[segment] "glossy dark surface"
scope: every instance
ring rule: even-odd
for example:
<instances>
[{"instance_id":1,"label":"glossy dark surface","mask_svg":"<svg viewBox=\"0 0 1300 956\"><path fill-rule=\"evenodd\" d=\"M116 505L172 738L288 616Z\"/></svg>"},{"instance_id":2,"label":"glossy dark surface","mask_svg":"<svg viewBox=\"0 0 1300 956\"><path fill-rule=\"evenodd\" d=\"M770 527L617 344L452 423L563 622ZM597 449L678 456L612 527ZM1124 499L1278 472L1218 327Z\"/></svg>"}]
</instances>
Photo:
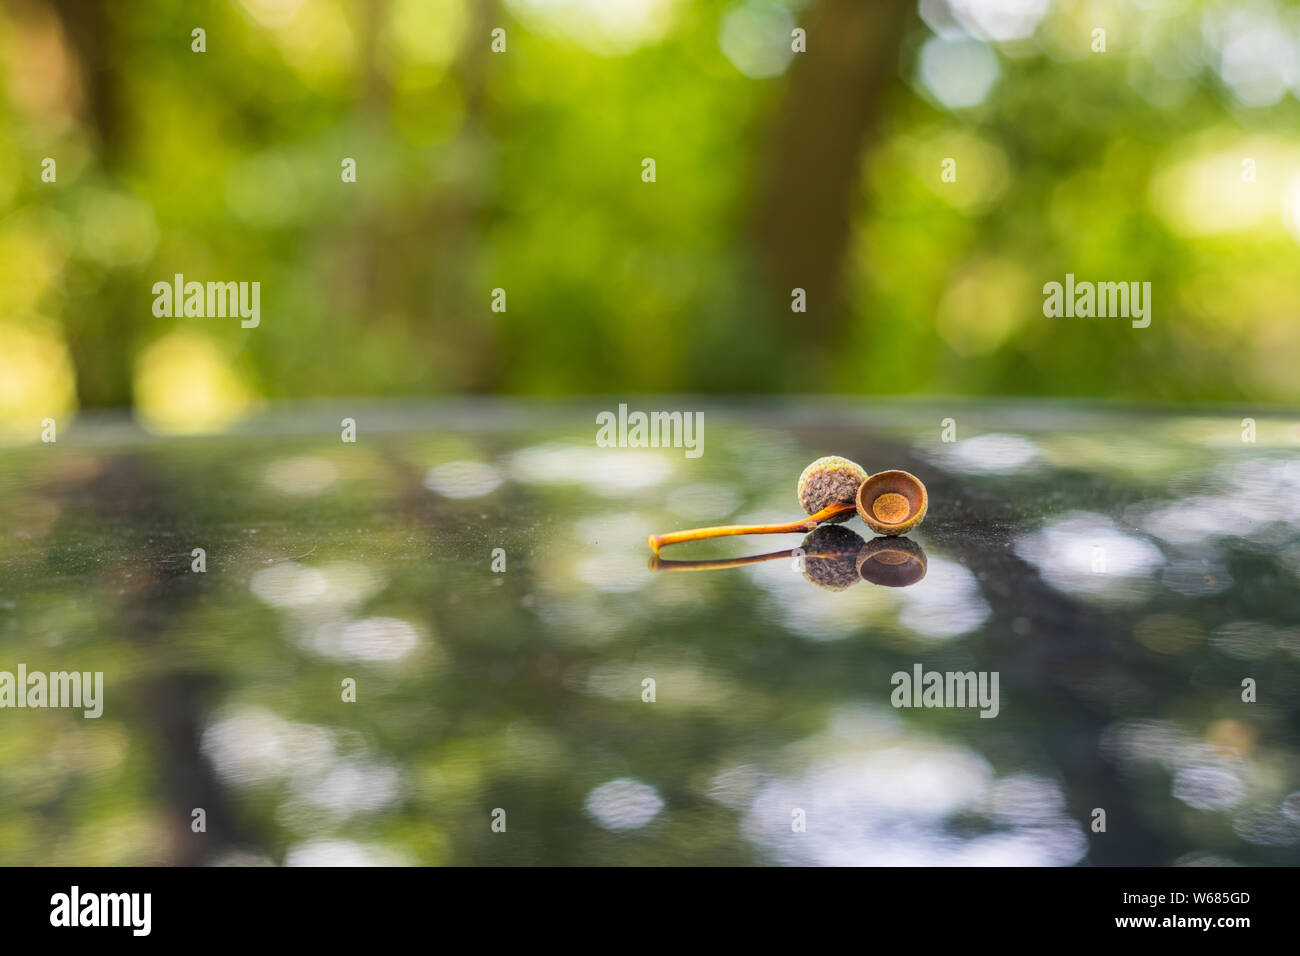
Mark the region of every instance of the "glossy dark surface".
<instances>
[{"instance_id":1,"label":"glossy dark surface","mask_svg":"<svg viewBox=\"0 0 1300 956\"><path fill-rule=\"evenodd\" d=\"M95 721L66 710L0 710L0 863L125 864L230 862L950 864L1295 864L1300 858L1300 432L1296 418L1246 411L1200 415L1043 405L881 404L690 406L677 399L637 407L705 410L704 450L597 448L594 405L298 408L223 438L151 439L118 421L78 422L54 444L8 449L0 459L0 670L103 670L105 714ZM651 570L646 534L705 524L796 519L795 481L806 463L826 453L918 475L929 489L928 516L912 535L925 576L895 588L858 579L856 554L837 566L832 589L808 582L819 553L791 554L801 536L726 539L665 549L664 563L776 554L735 568ZM998 672L1001 692L995 719L970 708L894 708L890 675L922 670ZM348 414L358 420L358 442L344 444L335 425ZM207 833L191 832L193 808L206 810ZM206 550L206 573L191 571L193 548ZM1256 441L1242 441L1245 415L1256 418ZM356 702L340 699L344 679L356 680ZM943 419L953 418L957 442L943 442ZM1256 702L1242 701L1244 679L1256 681ZM492 831L495 809L505 810L506 832ZM872 537L856 518L843 529Z\"/></svg>"}]
</instances>

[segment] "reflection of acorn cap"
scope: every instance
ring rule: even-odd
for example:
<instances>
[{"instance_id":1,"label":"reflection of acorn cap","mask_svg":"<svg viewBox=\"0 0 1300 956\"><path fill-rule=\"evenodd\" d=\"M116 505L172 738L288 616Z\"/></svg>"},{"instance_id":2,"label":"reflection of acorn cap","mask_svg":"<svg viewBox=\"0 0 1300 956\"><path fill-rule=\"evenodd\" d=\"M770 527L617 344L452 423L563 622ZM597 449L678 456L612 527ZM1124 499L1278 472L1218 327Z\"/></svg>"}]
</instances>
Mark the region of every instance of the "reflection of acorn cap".
<instances>
[{"instance_id":1,"label":"reflection of acorn cap","mask_svg":"<svg viewBox=\"0 0 1300 956\"><path fill-rule=\"evenodd\" d=\"M817 459L805 468L798 481L797 492L800 503L806 513L812 515L834 504L855 504L858 489L868 476L862 467L853 462L838 456L828 456ZM851 511L828 520L832 522L842 522L852 517Z\"/></svg>"},{"instance_id":2,"label":"reflection of acorn cap","mask_svg":"<svg viewBox=\"0 0 1300 956\"><path fill-rule=\"evenodd\" d=\"M890 535L902 535L919 525L924 518L928 505L928 497L924 484L912 474L899 470L889 470L872 475L861 484L856 497L858 515L868 527L879 534Z\"/></svg>"},{"instance_id":3,"label":"reflection of acorn cap","mask_svg":"<svg viewBox=\"0 0 1300 956\"><path fill-rule=\"evenodd\" d=\"M864 545L856 560L856 570L861 578L875 584L888 587L907 587L924 579L927 569L926 554L919 544L909 539L900 537L878 537Z\"/></svg>"},{"instance_id":4,"label":"reflection of acorn cap","mask_svg":"<svg viewBox=\"0 0 1300 956\"><path fill-rule=\"evenodd\" d=\"M861 536L849 529L831 524L823 524L806 536L800 546L804 553L802 563L804 576L813 584L826 590L843 591L861 579L857 569L857 558L865 543Z\"/></svg>"}]
</instances>

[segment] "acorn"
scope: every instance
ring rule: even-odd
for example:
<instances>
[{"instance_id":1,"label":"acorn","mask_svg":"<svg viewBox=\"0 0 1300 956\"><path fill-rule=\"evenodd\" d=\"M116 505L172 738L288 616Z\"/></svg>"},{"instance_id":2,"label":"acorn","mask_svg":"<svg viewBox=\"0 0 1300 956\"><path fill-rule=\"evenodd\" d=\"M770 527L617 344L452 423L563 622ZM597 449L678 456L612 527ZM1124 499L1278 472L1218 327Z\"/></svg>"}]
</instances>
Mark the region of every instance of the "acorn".
<instances>
[{"instance_id":1,"label":"acorn","mask_svg":"<svg viewBox=\"0 0 1300 956\"><path fill-rule=\"evenodd\" d=\"M797 486L798 499L805 512L810 515L816 514L833 505L855 503L858 489L869 476L860 465L839 456L826 456L816 460L806 467L800 476ZM846 521L853 515L851 511L826 519L835 523Z\"/></svg>"},{"instance_id":2,"label":"acorn","mask_svg":"<svg viewBox=\"0 0 1300 956\"><path fill-rule=\"evenodd\" d=\"M912 474L898 469L876 473L863 481L856 494L857 514L868 527L879 534L894 536L903 535L920 524L924 517L928 506L928 496L924 484Z\"/></svg>"},{"instance_id":3,"label":"acorn","mask_svg":"<svg viewBox=\"0 0 1300 956\"><path fill-rule=\"evenodd\" d=\"M890 537L878 537L864 545L856 558L856 571L862 579L874 584L887 587L907 587L924 579L927 569L926 553L919 544L906 538Z\"/></svg>"},{"instance_id":4,"label":"acorn","mask_svg":"<svg viewBox=\"0 0 1300 956\"><path fill-rule=\"evenodd\" d=\"M775 560L789 559L798 556L801 560L799 566L807 580L820 587L836 591L843 590L860 580L856 567L858 555L866 544L859 534L841 526L826 524L818 527L805 537L798 548L737 558L688 561L661 559L657 553L651 556L649 567L651 571L690 571L728 569Z\"/></svg>"},{"instance_id":5,"label":"acorn","mask_svg":"<svg viewBox=\"0 0 1300 956\"><path fill-rule=\"evenodd\" d=\"M806 467L798 482L798 498L808 517L792 522L757 525L734 525L692 529L648 536L648 544L656 555L662 547L688 542L733 535L810 532L820 524L846 521L853 516L856 508L855 497L858 487L868 475L861 467L845 459L833 456L819 459Z\"/></svg>"},{"instance_id":6,"label":"acorn","mask_svg":"<svg viewBox=\"0 0 1300 956\"><path fill-rule=\"evenodd\" d=\"M799 548L803 551L802 564L803 574L808 581L825 590L842 591L861 580L857 567L858 555L866 544L861 536L849 529L830 523L817 528L803 540Z\"/></svg>"}]
</instances>

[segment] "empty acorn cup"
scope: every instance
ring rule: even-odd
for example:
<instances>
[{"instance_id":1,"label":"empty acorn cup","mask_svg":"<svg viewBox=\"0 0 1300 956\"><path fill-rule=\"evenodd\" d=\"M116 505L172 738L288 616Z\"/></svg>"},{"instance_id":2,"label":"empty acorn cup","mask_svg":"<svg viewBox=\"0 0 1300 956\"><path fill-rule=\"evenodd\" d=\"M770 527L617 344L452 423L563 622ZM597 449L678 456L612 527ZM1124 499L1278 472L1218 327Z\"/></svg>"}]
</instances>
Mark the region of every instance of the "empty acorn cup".
<instances>
[{"instance_id":1,"label":"empty acorn cup","mask_svg":"<svg viewBox=\"0 0 1300 956\"><path fill-rule=\"evenodd\" d=\"M907 587L920 581L925 577L927 566L926 554L920 545L906 538L878 537L863 546L856 558L856 571L862 579L874 584L887 587Z\"/></svg>"},{"instance_id":2,"label":"empty acorn cup","mask_svg":"<svg viewBox=\"0 0 1300 956\"><path fill-rule=\"evenodd\" d=\"M889 470L872 475L861 484L856 494L857 514L868 527L879 534L894 536L905 534L920 524L924 517L928 506L928 497L924 484L912 474L901 470Z\"/></svg>"}]
</instances>

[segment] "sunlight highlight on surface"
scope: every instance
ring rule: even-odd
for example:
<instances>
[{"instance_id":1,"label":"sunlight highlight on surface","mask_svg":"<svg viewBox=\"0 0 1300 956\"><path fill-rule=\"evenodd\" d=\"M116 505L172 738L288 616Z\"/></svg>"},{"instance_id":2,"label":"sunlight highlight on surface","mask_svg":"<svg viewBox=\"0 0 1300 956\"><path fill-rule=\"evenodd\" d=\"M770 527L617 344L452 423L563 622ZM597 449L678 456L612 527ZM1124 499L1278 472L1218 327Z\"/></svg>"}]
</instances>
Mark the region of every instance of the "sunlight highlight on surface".
<instances>
[{"instance_id":1,"label":"sunlight highlight on surface","mask_svg":"<svg viewBox=\"0 0 1300 956\"><path fill-rule=\"evenodd\" d=\"M493 465L474 461L454 461L431 468L424 480L424 487L446 497L460 499L486 496L495 491L502 483L502 475Z\"/></svg>"},{"instance_id":2,"label":"sunlight highlight on surface","mask_svg":"<svg viewBox=\"0 0 1300 956\"><path fill-rule=\"evenodd\" d=\"M639 829L650 823L664 807L664 801L655 788L638 780L621 778L599 785L589 793L585 802L586 811L605 829L616 831Z\"/></svg>"},{"instance_id":3,"label":"sunlight highlight on surface","mask_svg":"<svg viewBox=\"0 0 1300 956\"><path fill-rule=\"evenodd\" d=\"M934 455L935 459L954 471L976 474L1014 474L1020 472L1041 456L1040 450L1034 441L1024 436L1015 434L988 433L961 440L943 448Z\"/></svg>"},{"instance_id":4,"label":"sunlight highlight on surface","mask_svg":"<svg viewBox=\"0 0 1300 956\"><path fill-rule=\"evenodd\" d=\"M330 621L312 631L306 645L314 652L334 659L382 662L401 660L416 651L422 642L419 630L409 622L395 617L371 617L352 621Z\"/></svg>"},{"instance_id":5,"label":"sunlight highlight on surface","mask_svg":"<svg viewBox=\"0 0 1300 956\"><path fill-rule=\"evenodd\" d=\"M787 865L854 866L890 865L1025 866L1069 865L1083 858L1088 847L1079 824L1067 817L1059 800L1053 804L1051 783L1021 776L1000 783L987 759L967 747L943 743L924 734L898 730L874 747L828 734L815 749L834 748L814 758L805 770L781 776L762 786L744 821L744 833L776 862ZM997 825L966 832L951 825L955 817L988 812ZM806 832L791 832L792 807L804 811L808 823ZM1017 813L1030 793L1048 802L1035 802L1035 812L1027 817Z\"/></svg>"},{"instance_id":6,"label":"sunlight highlight on surface","mask_svg":"<svg viewBox=\"0 0 1300 956\"><path fill-rule=\"evenodd\" d=\"M381 867L410 866L414 863L403 854L388 847L374 844L366 844L343 840L313 840L291 846L287 851L284 865L291 867Z\"/></svg>"},{"instance_id":7,"label":"sunlight highlight on surface","mask_svg":"<svg viewBox=\"0 0 1300 956\"><path fill-rule=\"evenodd\" d=\"M1058 591L1101 603L1126 604L1146 598L1151 573L1167 562L1158 548L1144 539L1120 532L1111 520L1102 515L1084 512L1072 512L1050 519L1039 531L1017 536L1014 545L1015 553L1036 567L1045 580Z\"/></svg>"},{"instance_id":8,"label":"sunlight highlight on surface","mask_svg":"<svg viewBox=\"0 0 1300 956\"><path fill-rule=\"evenodd\" d=\"M319 494L335 483L338 477L338 467L327 459L310 455L294 458L280 459L271 463L266 469L265 478L267 484L286 494L307 496Z\"/></svg>"},{"instance_id":9,"label":"sunlight highlight on surface","mask_svg":"<svg viewBox=\"0 0 1300 956\"><path fill-rule=\"evenodd\" d=\"M515 480L532 484L569 484L580 485L597 494L611 498L621 498L655 486L666 480L675 470L668 452L644 449L600 448L563 442L555 442L525 448L508 457L510 473Z\"/></svg>"}]
</instances>

